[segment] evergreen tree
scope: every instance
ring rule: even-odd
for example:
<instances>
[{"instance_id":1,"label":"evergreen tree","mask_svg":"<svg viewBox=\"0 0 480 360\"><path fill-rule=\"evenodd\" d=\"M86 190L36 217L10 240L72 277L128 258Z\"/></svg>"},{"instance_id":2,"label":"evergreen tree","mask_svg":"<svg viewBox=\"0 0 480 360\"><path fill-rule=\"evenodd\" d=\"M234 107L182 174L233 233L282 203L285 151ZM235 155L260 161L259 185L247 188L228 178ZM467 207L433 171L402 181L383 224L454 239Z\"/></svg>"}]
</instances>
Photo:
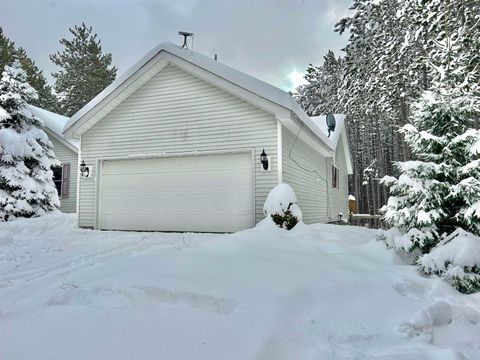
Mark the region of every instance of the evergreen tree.
<instances>
[{"instance_id":1,"label":"evergreen tree","mask_svg":"<svg viewBox=\"0 0 480 360\"><path fill-rule=\"evenodd\" d=\"M4 67L12 62L15 54L15 47L14 43L3 34L3 30L0 26L0 63L1 69L4 69Z\"/></svg>"},{"instance_id":2,"label":"evergreen tree","mask_svg":"<svg viewBox=\"0 0 480 360\"><path fill-rule=\"evenodd\" d=\"M27 81L37 92L39 96L35 99L31 99L31 104L52 111L56 111L57 107L57 101L56 97L52 92L52 88L48 83L41 70L39 70L34 61L30 58L28 56L24 48L15 48L15 43L5 36L1 27L0 28L0 69L4 69L4 67L12 63L14 59L18 59L27 76Z\"/></svg>"},{"instance_id":3,"label":"evergreen tree","mask_svg":"<svg viewBox=\"0 0 480 360\"><path fill-rule=\"evenodd\" d=\"M340 111L340 106L338 97L340 87L342 83L344 72L344 63L341 58L337 58L333 52L329 50L324 57L324 63L320 66L315 66L310 64L304 77L308 84L300 86L296 90L296 94L294 95L296 99L309 116L314 116L331 112L335 113Z\"/></svg>"},{"instance_id":4,"label":"evergreen tree","mask_svg":"<svg viewBox=\"0 0 480 360\"><path fill-rule=\"evenodd\" d=\"M450 74L457 87L461 87L466 94L478 98L478 89L475 85L480 83L480 28L479 24L480 4L479 0L449 0L441 1L419 0L353 0L351 16L340 20L335 29L341 34L345 32L350 35L342 62L342 80L336 94L323 90L325 86L315 86L322 83L323 66L310 66L306 74L309 84L299 88L297 98L308 114L313 115L320 104L336 103L336 110L347 113L349 143L352 155L354 174L350 179L350 188L359 202L359 211L363 213L376 213L388 197L387 188L378 183L378 177L366 176L370 164L375 164L375 171L379 177L399 174L393 163L412 159L410 148L404 144L403 132L397 131L412 120L412 104L427 90L444 75L438 71L440 64L444 70L448 62L455 71ZM448 53L444 52L450 40L456 44Z\"/></svg>"},{"instance_id":5,"label":"evergreen tree","mask_svg":"<svg viewBox=\"0 0 480 360\"><path fill-rule=\"evenodd\" d=\"M480 118L479 85L472 80L476 75L470 71L464 71L470 63L470 54L461 50L462 37L451 35L436 43L436 48L429 64L432 69L432 86L413 106L412 123L403 127L406 142L410 147L416 160L397 164L400 174L399 178L387 177L384 181L389 186L391 196L383 210L386 222L393 227L395 235L388 243L399 250L412 251L418 250L423 255L418 262L423 271L429 273L434 272L454 279L453 283L460 291L471 292L480 290L480 259L468 264L458 264L455 255L462 248L451 246L452 242L472 239L467 244L480 247L480 224L480 130L475 129L475 124ZM446 246L453 257L445 259L445 250Z\"/></svg>"},{"instance_id":6,"label":"evergreen tree","mask_svg":"<svg viewBox=\"0 0 480 360\"><path fill-rule=\"evenodd\" d=\"M58 66L62 68L59 72L52 74L56 80L55 89L60 97L60 105L61 113L67 116L71 116L80 109L111 83L115 79L117 70L115 66L111 67L112 57L111 53L103 54L100 40L97 39L97 34L93 33L92 27L87 27L83 22L81 26L75 26L69 30L73 38L72 40L62 39L59 42L64 46L64 50L50 56L50 59Z\"/></svg>"},{"instance_id":7,"label":"evergreen tree","mask_svg":"<svg viewBox=\"0 0 480 360\"><path fill-rule=\"evenodd\" d=\"M26 75L17 59L11 66L5 66L0 83L0 221L7 221L19 217L40 216L59 207L57 191L53 182L53 173L50 167L60 165L53 151L53 146L46 133L42 130L43 124L40 119L33 116L27 105L37 98L37 93L26 81Z\"/></svg>"}]
</instances>

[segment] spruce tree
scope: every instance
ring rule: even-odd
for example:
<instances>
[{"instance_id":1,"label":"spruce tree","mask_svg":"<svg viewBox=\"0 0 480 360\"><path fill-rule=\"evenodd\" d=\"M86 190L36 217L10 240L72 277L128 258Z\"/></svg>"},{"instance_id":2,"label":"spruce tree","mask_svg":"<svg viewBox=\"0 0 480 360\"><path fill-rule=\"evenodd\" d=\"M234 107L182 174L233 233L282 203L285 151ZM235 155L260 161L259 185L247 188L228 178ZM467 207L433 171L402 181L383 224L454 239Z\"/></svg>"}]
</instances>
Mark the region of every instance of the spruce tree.
<instances>
[{"instance_id":1,"label":"spruce tree","mask_svg":"<svg viewBox=\"0 0 480 360\"><path fill-rule=\"evenodd\" d=\"M55 112L57 109L57 101L56 97L52 92L52 88L48 83L41 70L37 67L35 63L28 55L25 49L15 47L15 43L5 36L1 27L0 28L0 68L3 72L4 67L12 63L15 59L19 60L21 65L27 76L27 82L37 91L38 97L35 99L31 99L31 104Z\"/></svg>"},{"instance_id":2,"label":"spruce tree","mask_svg":"<svg viewBox=\"0 0 480 360\"><path fill-rule=\"evenodd\" d=\"M0 83L0 221L7 221L19 217L40 216L59 207L57 191L53 182L53 174L51 167L60 165L53 151L53 146L46 133L42 130L43 124L41 120L33 116L27 105L37 98L37 92L26 81L26 75L17 59L11 66L5 66Z\"/></svg>"},{"instance_id":3,"label":"spruce tree","mask_svg":"<svg viewBox=\"0 0 480 360\"><path fill-rule=\"evenodd\" d=\"M396 164L400 173L400 177L387 177L383 180L388 187L391 195L386 206L382 208L387 224L393 227L393 236L387 238L389 245L399 250L424 254L417 260L420 267L425 273L437 273L449 279L453 279L452 283L462 292L471 292L480 290L480 259L465 261L456 256L459 250L465 252L465 246L472 247L470 252L480 251L480 185L480 131L474 127L480 116L479 85L471 71L464 71L470 62L470 54L461 49L462 36L451 37L447 36L441 41L436 41L436 48L429 64L432 69L432 85L412 107L411 124L405 125L402 130L415 160Z\"/></svg>"},{"instance_id":4,"label":"spruce tree","mask_svg":"<svg viewBox=\"0 0 480 360\"><path fill-rule=\"evenodd\" d=\"M102 51L101 41L97 38L97 34L93 33L93 29L82 23L82 26L75 26L69 30L73 38L70 40L63 38L59 41L64 47L63 51L49 56L53 63L61 68L61 70L52 74L56 81L54 86L57 93L60 97L60 112L67 116L71 116L80 109L111 83L115 79L117 70L115 66L111 66L113 56L109 53L103 54Z\"/></svg>"}]
</instances>

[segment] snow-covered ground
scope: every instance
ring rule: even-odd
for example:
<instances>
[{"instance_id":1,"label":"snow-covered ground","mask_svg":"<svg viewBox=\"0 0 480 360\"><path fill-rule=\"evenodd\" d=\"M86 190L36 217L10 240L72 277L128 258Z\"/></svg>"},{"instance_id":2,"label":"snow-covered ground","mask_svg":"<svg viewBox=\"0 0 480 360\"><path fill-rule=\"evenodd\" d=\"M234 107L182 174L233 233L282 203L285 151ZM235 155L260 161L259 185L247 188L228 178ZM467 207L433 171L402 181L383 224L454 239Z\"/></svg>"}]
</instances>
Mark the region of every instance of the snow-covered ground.
<instances>
[{"instance_id":1,"label":"snow-covered ground","mask_svg":"<svg viewBox=\"0 0 480 360\"><path fill-rule=\"evenodd\" d=\"M480 359L480 295L461 295L441 280L421 277L413 267L404 265L400 258L374 239L375 231L345 226L299 224L289 232L264 223L251 230L229 235L118 232L101 232L75 229L73 215L54 214L41 218L0 223L0 359L12 360L29 359L276 359Z\"/></svg>"}]
</instances>

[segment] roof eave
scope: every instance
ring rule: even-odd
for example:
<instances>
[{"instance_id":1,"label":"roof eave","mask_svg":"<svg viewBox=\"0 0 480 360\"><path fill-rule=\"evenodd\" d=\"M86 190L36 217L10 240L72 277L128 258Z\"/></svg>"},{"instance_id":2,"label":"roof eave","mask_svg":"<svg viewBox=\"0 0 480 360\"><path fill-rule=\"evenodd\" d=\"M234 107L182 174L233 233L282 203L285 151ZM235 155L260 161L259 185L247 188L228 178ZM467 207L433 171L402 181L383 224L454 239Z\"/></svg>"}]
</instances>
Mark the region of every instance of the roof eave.
<instances>
[{"instance_id":1,"label":"roof eave","mask_svg":"<svg viewBox=\"0 0 480 360\"><path fill-rule=\"evenodd\" d=\"M58 134L52 130L47 126L45 126L46 131L47 129L47 134L50 136L52 136L58 141L64 145L77 154L78 154L79 150L76 146L71 143L66 139Z\"/></svg>"}]
</instances>

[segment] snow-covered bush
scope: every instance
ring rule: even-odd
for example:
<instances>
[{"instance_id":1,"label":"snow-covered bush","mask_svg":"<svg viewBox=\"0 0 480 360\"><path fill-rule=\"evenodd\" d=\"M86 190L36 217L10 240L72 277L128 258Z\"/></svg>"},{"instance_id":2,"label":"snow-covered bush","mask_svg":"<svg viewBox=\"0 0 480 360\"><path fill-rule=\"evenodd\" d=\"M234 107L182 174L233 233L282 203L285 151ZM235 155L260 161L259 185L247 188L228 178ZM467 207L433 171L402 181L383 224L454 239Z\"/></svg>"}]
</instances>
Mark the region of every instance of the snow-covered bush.
<instances>
[{"instance_id":1,"label":"snow-covered bush","mask_svg":"<svg viewBox=\"0 0 480 360\"><path fill-rule=\"evenodd\" d=\"M289 230L293 228L298 222L302 220L302 213L298 204L295 193L289 184L282 183L273 188L268 195L263 208L264 214L271 217L276 224L280 227Z\"/></svg>"},{"instance_id":2,"label":"snow-covered bush","mask_svg":"<svg viewBox=\"0 0 480 360\"><path fill-rule=\"evenodd\" d=\"M459 290L465 293L471 293L480 291L480 237L474 235L459 228L451 234L443 238L429 253L422 256L418 261L419 265L424 272L428 274L434 273L439 274L453 284Z\"/></svg>"},{"instance_id":3,"label":"snow-covered bush","mask_svg":"<svg viewBox=\"0 0 480 360\"><path fill-rule=\"evenodd\" d=\"M15 61L11 66L6 66L0 81L0 222L10 220L20 216L25 217L38 216L55 209L59 206L57 191L53 182L53 174L51 167L60 165L53 151L53 146L46 133L42 130L43 124L41 120L35 117L27 107L28 102L37 97L37 93L26 81L26 75L20 66L19 62Z\"/></svg>"}]
</instances>

